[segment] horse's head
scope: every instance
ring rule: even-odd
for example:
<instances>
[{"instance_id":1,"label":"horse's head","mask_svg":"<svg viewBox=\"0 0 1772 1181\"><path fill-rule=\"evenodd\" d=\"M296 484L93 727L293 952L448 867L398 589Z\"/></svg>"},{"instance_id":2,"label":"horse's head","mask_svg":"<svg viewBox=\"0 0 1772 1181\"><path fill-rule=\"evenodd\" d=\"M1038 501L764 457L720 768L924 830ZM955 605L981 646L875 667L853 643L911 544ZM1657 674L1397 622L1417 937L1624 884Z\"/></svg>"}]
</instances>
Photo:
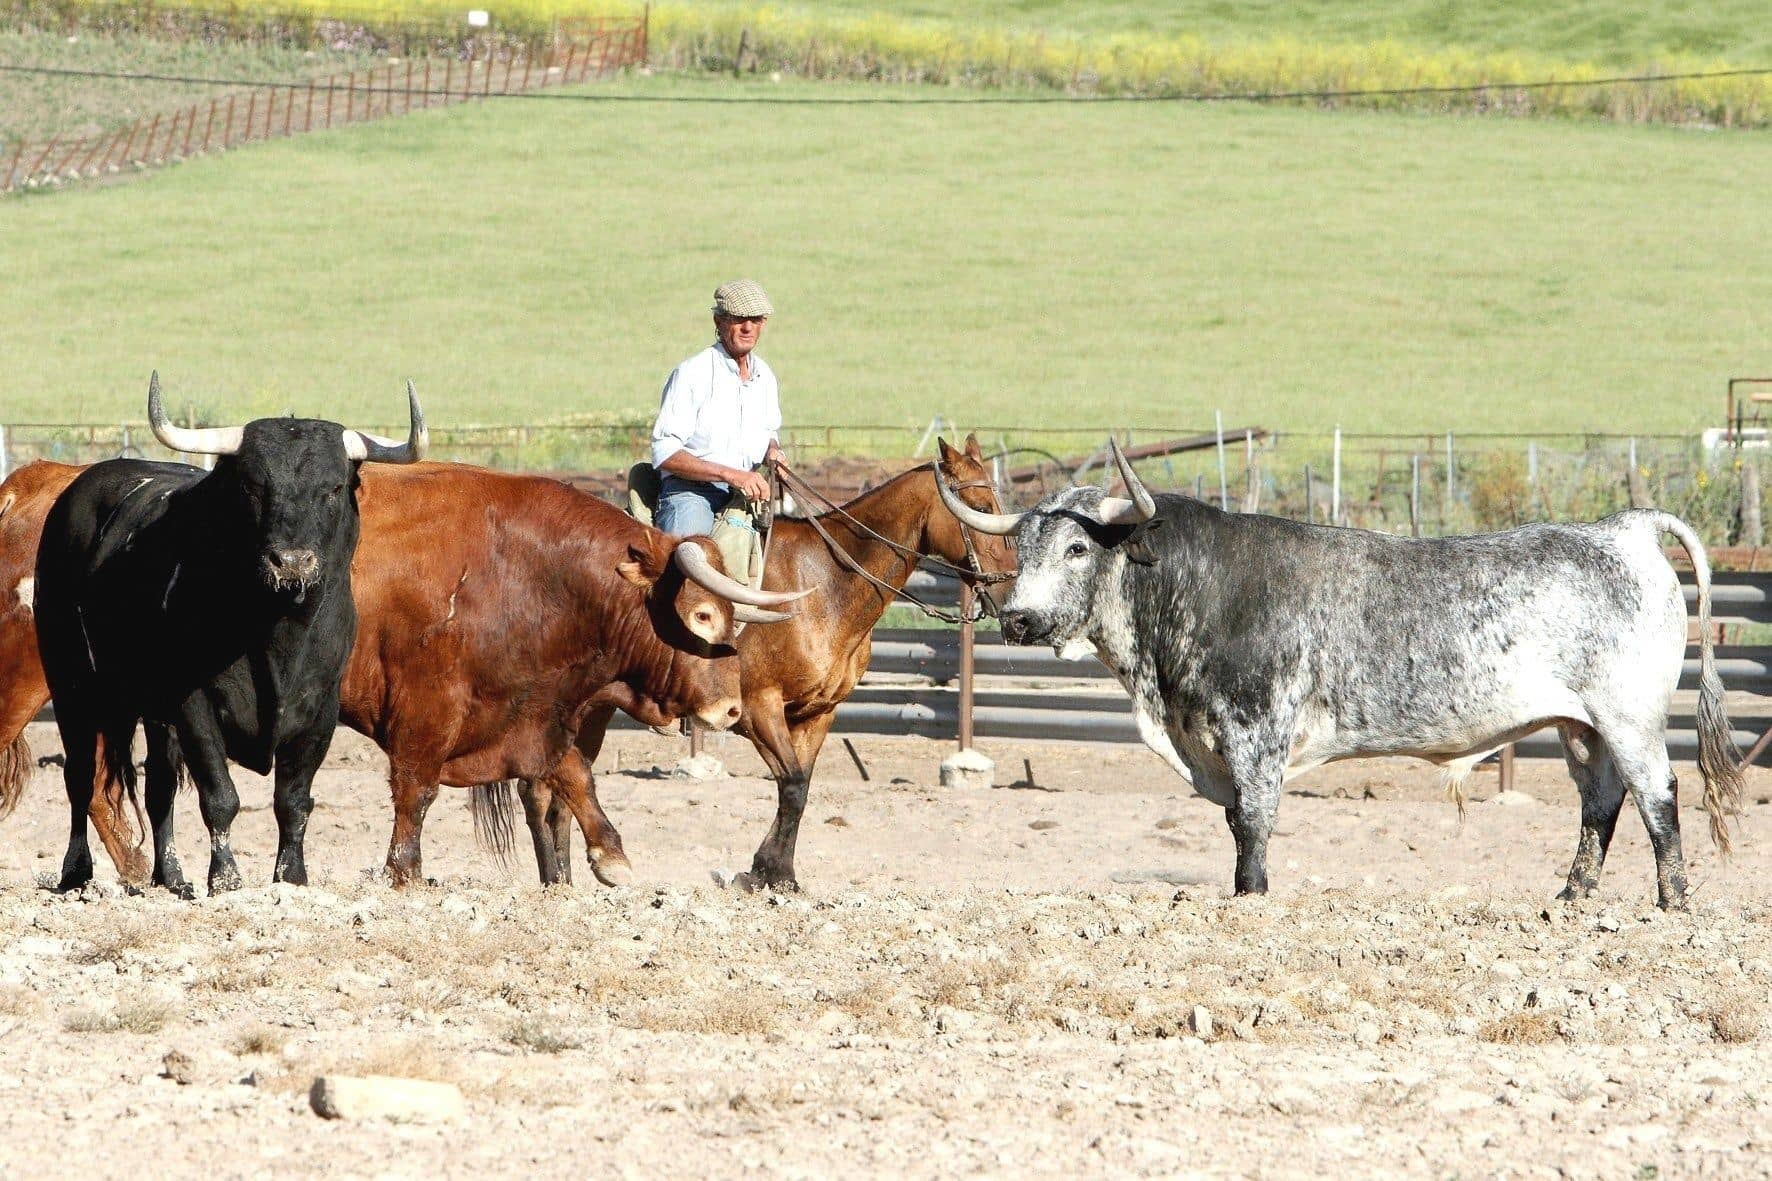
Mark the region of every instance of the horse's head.
<instances>
[{"instance_id":1,"label":"horse's head","mask_svg":"<svg viewBox=\"0 0 1772 1181\"><path fill-rule=\"evenodd\" d=\"M1009 537L993 535L965 528L957 518L938 502L927 518L922 550L960 567L987 574L1012 573L1016 570L1016 557ZM988 514L1001 512L996 490L976 436L968 434L962 450L954 448L938 439L939 454L935 474L966 506Z\"/></svg>"}]
</instances>

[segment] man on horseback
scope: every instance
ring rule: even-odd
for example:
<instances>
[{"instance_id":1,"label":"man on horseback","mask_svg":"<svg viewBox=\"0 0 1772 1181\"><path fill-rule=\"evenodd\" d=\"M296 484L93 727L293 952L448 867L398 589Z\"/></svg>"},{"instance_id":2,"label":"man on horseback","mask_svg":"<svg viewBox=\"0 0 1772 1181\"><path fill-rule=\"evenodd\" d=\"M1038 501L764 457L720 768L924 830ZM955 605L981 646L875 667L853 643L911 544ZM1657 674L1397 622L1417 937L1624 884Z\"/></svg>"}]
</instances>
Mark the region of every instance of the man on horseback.
<instances>
[{"instance_id":1,"label":"man on horseback","mask_svg":"<svg viewBox=\"0 0 1772 1181\"><path fill-rule=\"evenodd\" d=\"M737 492L759 505L769 498L769 482L754 469L763 462L778 463L783 459L777 438L781 423L776 377L754 350L773 307L760 285L744 278L717 287L712 310L718 341L675 367L666 381L651 441L651 459L662 480L656 519L661 530L679 536L711 533L716 517Z\"/></svg>"}]
</instances>

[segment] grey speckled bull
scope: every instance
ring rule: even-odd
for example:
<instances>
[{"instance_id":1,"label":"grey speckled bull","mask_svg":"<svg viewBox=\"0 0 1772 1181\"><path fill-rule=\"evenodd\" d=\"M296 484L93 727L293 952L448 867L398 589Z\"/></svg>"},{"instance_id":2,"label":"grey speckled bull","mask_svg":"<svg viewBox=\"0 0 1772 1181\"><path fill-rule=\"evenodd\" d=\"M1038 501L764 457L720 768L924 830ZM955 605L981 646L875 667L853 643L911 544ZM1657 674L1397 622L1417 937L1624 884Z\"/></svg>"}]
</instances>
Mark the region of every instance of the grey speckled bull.
<instances>
[{"instance_id":1,"label":"grey speckled bull","mask_svg":"<svg viewBox=\"0 0 1772 1181\"><path fill-rule=\"evenodd\" d=\"M1360 756L1411 755L1447 766L1455 784L1478 759L1538 728L1556 725L1582 801L1580 836L1564 899L1593 893L1627 788L1644 820L1655 854L1660 906L1683 907L1686 891L1674 778L1664 745L1669 703L1681 670L1688 621L1677 577L1661 551L1661 534L1676 535L1695 565L1702 646L1699 765L1713 840L1727 852L1729 815L1739 808L1741 780L1711 646L1709 572L1703 547L1683 521L1662 512L1628 511L1592 524L1538 524L1490 535L1424 540L1221 511L1191 498L1150 495L1121 458L1130 499L1111 498L1094 488L1064 489L1025 514L965 514L966 523L984 531L1016 533L1021 574L1001 616L1011 643L1050 645L1064 657L1099 656L1130 692L1141 737L1205 796L1223 807L1237 847L1236 893L1266 892L1266 848L1286 777L1330 761Z\"/></svg>"}]
</instances>

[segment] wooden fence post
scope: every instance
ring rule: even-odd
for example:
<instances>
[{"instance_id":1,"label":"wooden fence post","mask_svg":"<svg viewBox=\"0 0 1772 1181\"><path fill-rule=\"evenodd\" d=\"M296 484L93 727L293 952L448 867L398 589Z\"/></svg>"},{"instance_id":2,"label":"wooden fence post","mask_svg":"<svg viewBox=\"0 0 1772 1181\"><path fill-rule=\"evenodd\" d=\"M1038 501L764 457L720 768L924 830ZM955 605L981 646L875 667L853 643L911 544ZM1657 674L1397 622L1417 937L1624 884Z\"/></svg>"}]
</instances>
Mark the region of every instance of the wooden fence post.
<instances>
[{"instance_id":1,"label":"wooden fence post","mask_svg":"<svg viewBox=\"0 0 1772 1181\"><path fill-rule=\"evenodd\" d=\"M225 150L231 147L234 141L233 136L234 117L237 95L231 93L228 99L227 110L221 147Z\"/></svg>"},{"instance_id":2,"label":"wooden fence post","mask_svg":"<svg viewBox=\"0 0 1772 1181\"><path fill-rule=\"evenodd\" d=\"M181 148L181 157L189 158L191 154L191 144L194 137L194 132L197 109L197 104L193 104L188 110L185 140Z\"/></svg>"},{"instance_id":3,"label":"wooden fence post","mask_svg":"<svg viewBox=\"0 0 1772 1181\"><path fill-rule=\"evenodd\" d=\"M452 56L446 59L446 72L443 84L442 105L447 106L449 102L449 98L453 69L454 58Z\"/></svg>"},{"instance_id":4,"label":"wooden fence post","mask_svg":"<svg viewBox=\"0 0 1772 1181\"><path fill-rule=\"evenodd\" d=\"M431 66L430 60L427 56L425 63L421 86L424 98L424 107L429 110L431 104L430 76Z\"/></svg>"},{"instance_id":5,"label":"wooden fence post","mask_svg":"<svg viewBox=\"0 0 1772 1181\"><path fill-rule=\"evenodd\" d=\"M53 136L32 165L26 170L25 175L27 179L35 175L42 166L45 160L55 148L62 137L58 134Z\"/></svg>"},{"instance_id":6,"label":"wooden fence post","mask_svg":"<svg viewBox=\"0 0 1772 1181\"><path fill-rule=\"evenodd\" d=\"M1740 526L1737 544L1757 547L1763 544L1763 535L1760 491L1757 464L1743 456L1740 477Z\"/></svg>"},{"instance_id":7,"label":"wooden fence post","mask_svg":"<svg viewBox=\"0 0 1772 1181\"><path fill-rule=\"evenodd\" d=\"M110 141L102 135L95 138L90 149L82 159L76 168L76 172L81 175L86 175L89 166L101 147L105 146Z\"/></svg>"},{"instance_id":8,"label":"wooden fence post","mask_svg":"<svg viewBox=\"0 0 1772 1181\"><path fill-rule=\"evenodd\" d=\"M352 122L355 106L355 73L353 69L348 75L346 84L347 104L344 121L347 126Z\"/></svg>"},{"instance_id":9,"label":"wooden fence post","mask_svg":"<svg viewBox=\"0 0 1772 1181\"><path fill-rule=\"evenodd\" d=\"M970 750L974 744L975 659L973 613L973 588L970 582L962 580L959 593L960 637L958 724L958 745L961 750Z\"/></svg>"},{"instance_id":10,"label":"wooden fence post","mask_svg":"<svg viewBox=\"0 0 1772 1181\"><path fill-rule=\"evenodd\" d=\"M218 99L212 98L209 105L202 145L200 150L204 153L208 152L210 145L212 126L214 121Z\"/></svg>"},{"instance_id":11,"label":"wooden fence post","mask_svg":"<svg viewBox=\"0 0 1772 1181\"><path fill-rule=\"evenodd\" d=\"M413 63L409 56L406 63L404 90L403 113L409 113L412 109L412 85Z\"/></svg>"},{"instance_id":12,"label":"wooden fence post","mask_svg":"<svg viewBox=\"0 0 1772 1181\"><path fill-rule=\"evenodd\" d=\"M252 130L256 107L256 91L249 93L249 100L245 115L242 140L249 141L252 137Z\"/></svg>"}]
</instances>

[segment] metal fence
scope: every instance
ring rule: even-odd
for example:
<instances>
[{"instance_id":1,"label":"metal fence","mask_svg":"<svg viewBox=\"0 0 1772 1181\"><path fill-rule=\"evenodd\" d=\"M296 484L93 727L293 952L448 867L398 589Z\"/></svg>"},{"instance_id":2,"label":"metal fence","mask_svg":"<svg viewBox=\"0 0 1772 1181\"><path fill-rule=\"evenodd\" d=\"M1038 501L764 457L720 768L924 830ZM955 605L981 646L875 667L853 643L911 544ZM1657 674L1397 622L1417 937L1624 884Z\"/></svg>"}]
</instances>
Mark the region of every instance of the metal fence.
<instances>
[{"instance_id":1,"label":"metal fence","mask_svg":"<svg viewBox=\"0 0 1772 1181\"><path fill-rule=\"evenodd\" d=\"M57 184L178 161L245 144L514 93L583 82L644 61L646 33L644 22L594 27L584 37L549 46L541 53L488 51L488 56L458 61L455 56L414 58L363 71L226 93L179 109L149 115L121 130L89 137L53 137L45 143L16 143L9 156L0 155L0 192Z\"/></svg>"},{"instance_id":2,"label":"metal fence","mask_svg":"<svg viewBox=\"0 0 1772 1181\"><path fill-rule=\"evenodd\" d=\"M838 707L835 733L913 736L953 740L970 747L973 737L1140 743L1129 699L1108 669L1093 658L1075 662L1060 660L1051 650L1009 646L996 633L959 629L911 629L888 627L875 629L869 672L850 699ZM1772 573L1718 573L1713 575L1713 621L1721 626L1772 623ZM1772 646L1725 644L1716 649L1719 670L1728 689L1772 698ZM957 606L962 588L954 579L919 570L908 589L936 605ZM1503 756L1504 777L1510 777L1511 757L1562 758L1562 746L1552 729L1523 738ZM1697 758L1696 718L1686 712L1671 717L1667 738L1670 755L1678 761ZM1757 745L1762 734L1737 722L1733 739L1761 763L1772 765L1772 758ZM1696 644L1687 649L1679 689L1697 690L1700 660ZM1689 607L1697 594L1689 574L1680 576Z\"/></svg>"}]
</instances>

